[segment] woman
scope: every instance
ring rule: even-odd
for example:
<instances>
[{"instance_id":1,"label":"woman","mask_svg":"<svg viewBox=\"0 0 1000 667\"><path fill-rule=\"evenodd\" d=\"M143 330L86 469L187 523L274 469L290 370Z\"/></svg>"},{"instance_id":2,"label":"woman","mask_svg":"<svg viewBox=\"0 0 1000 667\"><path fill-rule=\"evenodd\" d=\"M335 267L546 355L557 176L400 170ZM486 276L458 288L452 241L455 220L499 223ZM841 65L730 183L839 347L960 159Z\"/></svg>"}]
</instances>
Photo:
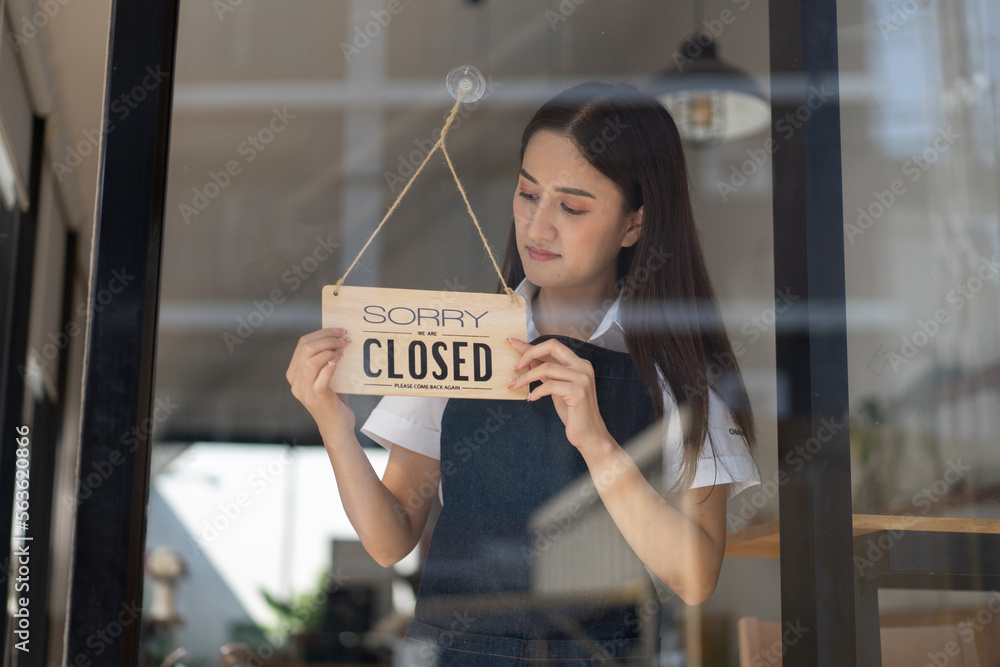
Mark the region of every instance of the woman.
<instances>
[{"instance_id":1,"label":"woman","mask_svg":"<svg viewBox=\"0 0 1000 667\"><path fill-rule=\"evenodd\" d=\"M726 498L760 480L753 462L754 424L747 395L710 286L692 215L685 162L677 129L666 108L627 84L583 84L543 104L524 130L513 206L514 218L504 262L505 279L527 300L528 341L509 340L521 357L511 374L510 387L531 386L528 402L384 397L361 430L392 451L382 481L376 476L354 435L354 413L327 386L350 337L343 329L323 330L302 337L287 372L293 393L316 419L334 469L346 511L367 550L382 566L392 565L415 548L432 505L419 489L441 485L443 502L427 554L414 621L409 627L398 664L471 665L561 664L642 664L635 612L602 593L582 603L569 602L555 609L534 605L532 571L540 556L529 525L538 511L579 479L589 477L620 535L647 568L689 605L704 602L716 587L724 551ZM665 418L664 462L669 488L660 494L621 446L660 418Z\"/></svg>"}]
</instances>

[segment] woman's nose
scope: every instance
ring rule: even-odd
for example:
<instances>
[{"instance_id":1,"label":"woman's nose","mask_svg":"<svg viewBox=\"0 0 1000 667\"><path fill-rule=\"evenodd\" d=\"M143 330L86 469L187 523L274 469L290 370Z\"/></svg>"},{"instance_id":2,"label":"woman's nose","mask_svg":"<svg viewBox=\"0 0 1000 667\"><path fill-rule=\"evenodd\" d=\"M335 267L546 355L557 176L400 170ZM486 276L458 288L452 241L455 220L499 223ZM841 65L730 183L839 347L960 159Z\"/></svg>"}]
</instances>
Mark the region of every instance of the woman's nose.
<instances>
[{"instance_id":1,"label":"woman's nose","mask_svg":"<svg viewBox=\"0 0 1000 667\"><path fill-rule=\"evenodd\" d=\"M552 219L553 215L548 206L543 204L535 208L534 214L529 219L526 230L530 238L541 240L552 240L555 236L556 230Z\"/></svg>"}]
</instances>

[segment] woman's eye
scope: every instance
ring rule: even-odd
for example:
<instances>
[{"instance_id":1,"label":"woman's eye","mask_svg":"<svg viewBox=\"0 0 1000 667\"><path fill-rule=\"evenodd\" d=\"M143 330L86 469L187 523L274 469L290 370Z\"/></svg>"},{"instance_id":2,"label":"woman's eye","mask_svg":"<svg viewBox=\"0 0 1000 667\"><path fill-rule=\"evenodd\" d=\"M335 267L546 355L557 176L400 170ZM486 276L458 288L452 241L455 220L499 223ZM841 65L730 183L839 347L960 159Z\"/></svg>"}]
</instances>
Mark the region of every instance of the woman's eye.
<instances>
[{"instance_id":1,"label":"woman's eye","mask_svg":"<svg viewBox=\"0 0 1000 667\"><path fill-rule=\"evenodd\" d=\"M562 203L562 207L569 215L580 215L586 211L581 210L573 209Z\"/></svg>"},{"instance_id":2,"label":"woman's eye","mask_svg":"<svg viewBox=\"0 0 1000 667\"><path fill-rule=\"evenodd\" d=\"M522 191L518 195L530 202L533 202L537 200L537 196L533 194Z\"/></svg>"}]
</instances>

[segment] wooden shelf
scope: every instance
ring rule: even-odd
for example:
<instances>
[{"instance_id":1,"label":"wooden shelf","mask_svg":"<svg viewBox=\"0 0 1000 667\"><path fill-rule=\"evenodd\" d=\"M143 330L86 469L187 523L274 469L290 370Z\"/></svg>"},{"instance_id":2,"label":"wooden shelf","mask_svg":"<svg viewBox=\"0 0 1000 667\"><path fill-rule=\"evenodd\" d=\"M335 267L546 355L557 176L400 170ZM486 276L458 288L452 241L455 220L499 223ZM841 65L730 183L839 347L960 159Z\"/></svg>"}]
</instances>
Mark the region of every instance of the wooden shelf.
<instances>
[{"instance_id":1,"label":"wooden shelf","mask_svg":"<svg viewBox=\"0 0 1000 667\"><path fill-rule=\"evenodd\" d=\"M727 536L725 555L730 556L766 558L777 558L779 554L779 521L775 520L770 522L753 526L730 533Z\"/></svg>"},{"instance_id":2,"label":"wooden shelf","mask_svg":"<svg viewBox=\"0 0 1000 667\"><path fill-rule=\"evenodd\" d=\"M1000 520L939 517L919 517L909 516L854 514L853 519L853 532L855 536L883 530L897 530L966 533L983 533L1000 534ZM780 522L776 520L727 534L726 555L737 557L775 558L780 556L779 535Z\"/></svg>"}]
</instances>

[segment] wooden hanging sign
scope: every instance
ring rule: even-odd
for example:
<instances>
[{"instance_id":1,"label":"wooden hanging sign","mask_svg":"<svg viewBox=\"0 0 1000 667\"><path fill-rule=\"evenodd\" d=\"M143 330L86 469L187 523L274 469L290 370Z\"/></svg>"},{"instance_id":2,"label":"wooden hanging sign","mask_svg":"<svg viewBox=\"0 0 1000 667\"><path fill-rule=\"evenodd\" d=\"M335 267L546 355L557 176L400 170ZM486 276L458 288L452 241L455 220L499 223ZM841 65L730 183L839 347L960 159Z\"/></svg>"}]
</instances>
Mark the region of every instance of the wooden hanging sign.
<instances>
[{"instance_id":1,"label":"wooden hanging sign","mask_svg":"<svg viewBox=\"0 0 1000 667\"><path fill-rule=\"evenodd\" d=\"M523 400L527 397L528 387L512 390L506 384L515 375L512 368L521 355L505 340L509 337L527 340L524 298L501 294L467 293L326 285L322 294L322 326L345 328L353 341L345 349L330 385L338 393L381 395L406 395Z\"/></svg>"}]
</instances>

